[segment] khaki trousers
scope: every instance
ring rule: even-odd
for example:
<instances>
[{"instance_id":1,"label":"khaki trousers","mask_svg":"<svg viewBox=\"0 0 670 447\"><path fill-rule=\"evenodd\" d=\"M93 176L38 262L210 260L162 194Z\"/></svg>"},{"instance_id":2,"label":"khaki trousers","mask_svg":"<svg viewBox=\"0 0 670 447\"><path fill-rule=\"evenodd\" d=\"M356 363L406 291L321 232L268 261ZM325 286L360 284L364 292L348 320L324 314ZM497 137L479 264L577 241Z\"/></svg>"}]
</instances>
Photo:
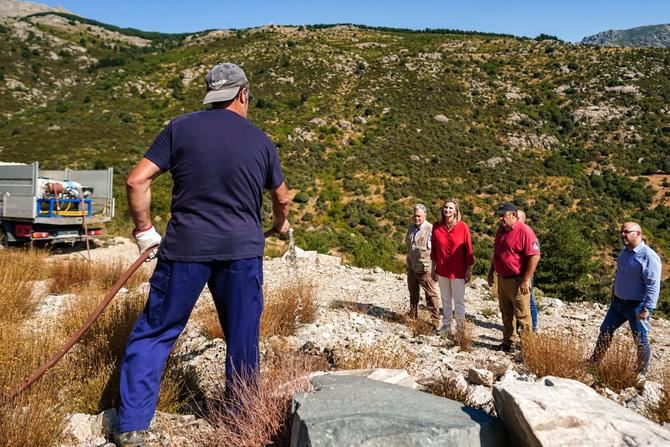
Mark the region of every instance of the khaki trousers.
<instances>
[{"instance_id":1,"label":"khaki trousers","mask_svg":"<svg viewBox=\"0 0 670 447\"><path fill-rule=\"evenodd\" d=\"M416 273L411 268L407 268L407 278L408 288L410 295L410 309L409 313L411 318L418 318L418 306L420 298L420 289L424 290L428 309L431 315L431 323L436 329L440 327L440 307L436 284L431 277L430 272L420 273Z\"/></svg>"},{"instance_id":2,"label":"khaki trousers","mask_svg":"<svg viewBox=\"0 0 670 447\"><path fill-rule=\"evenodd\" d=\"M530 293L522 294L519 290L519 286L522 280L522 276L510 277L506 278L498 275L497 278L498 285L497 290L498 299L503 321L503 343L509 346L512 346L516 326L515 319L519 322L521 332L531 332L532 328L532 323L530 311Z\"/></svg>"}]
</instances>

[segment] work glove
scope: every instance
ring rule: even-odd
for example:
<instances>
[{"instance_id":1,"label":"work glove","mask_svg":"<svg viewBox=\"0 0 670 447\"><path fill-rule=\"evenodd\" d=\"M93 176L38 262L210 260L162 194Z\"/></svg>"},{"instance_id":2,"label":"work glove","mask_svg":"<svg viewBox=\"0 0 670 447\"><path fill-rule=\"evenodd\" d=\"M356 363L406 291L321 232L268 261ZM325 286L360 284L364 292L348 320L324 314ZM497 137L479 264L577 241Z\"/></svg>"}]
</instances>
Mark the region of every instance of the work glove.
<instances>
[{"instance_id":1,"label":"work glove","mask_svg":"<svg viewBox=\"0 0 670 447\"><path fill-rule=\"evenodd\" d=\"M147 261L154 259L157 255L158 247L161 241L161 237L159 233L154 229L156 228L152 226L146 230L140 231L134 231L133 234L136 240L139 250L140 255L144 253L153 246L156 245L147 259Z\"/></svg>"}]
</instances>

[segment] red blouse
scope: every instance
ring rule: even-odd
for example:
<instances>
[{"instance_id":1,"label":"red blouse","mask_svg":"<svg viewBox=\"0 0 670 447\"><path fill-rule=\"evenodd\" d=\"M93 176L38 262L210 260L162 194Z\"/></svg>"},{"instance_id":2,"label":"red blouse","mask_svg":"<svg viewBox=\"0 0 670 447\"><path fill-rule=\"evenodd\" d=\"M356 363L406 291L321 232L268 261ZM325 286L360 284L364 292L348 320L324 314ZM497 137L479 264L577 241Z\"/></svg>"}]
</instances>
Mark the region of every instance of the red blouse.
<instances>
[{"instance_id":1,"label":"red blouse","mask_svg":"<svg viewBox=\"0 0 670 447\"><path fill-rule=\"evenodd\" d=\"M468 225L464 221L459 221L449 230L445 224L441 222L437 222L433 225L431 247L431 258L434 262L437 274L443 277L453 279L455 278L464 279L467 267L474 265L474 259L471 236Z\"/></svg>"}]
</instances>

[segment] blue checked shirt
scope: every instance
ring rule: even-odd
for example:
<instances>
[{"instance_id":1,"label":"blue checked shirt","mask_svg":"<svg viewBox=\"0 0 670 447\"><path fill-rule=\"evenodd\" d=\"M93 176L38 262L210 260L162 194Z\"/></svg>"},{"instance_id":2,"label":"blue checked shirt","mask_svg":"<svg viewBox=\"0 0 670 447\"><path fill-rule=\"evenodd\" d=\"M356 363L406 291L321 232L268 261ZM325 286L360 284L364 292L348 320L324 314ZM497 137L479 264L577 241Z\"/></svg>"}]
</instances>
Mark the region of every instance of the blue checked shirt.
<instances>
[{"instance_id":1,"label":"blue checked shirt","mask_svg":"<svg viewBox=\"0 0 670 447\"><path fill-rule=\"evenodd\" d=\"M655 309L659 295L661 282L661 260L657 253L642 242L632 250L624 248L617 258L617 267L613 290L617 297L624 300L641 301L644 307L650 310Z\"/></svg>"}]
</instances>

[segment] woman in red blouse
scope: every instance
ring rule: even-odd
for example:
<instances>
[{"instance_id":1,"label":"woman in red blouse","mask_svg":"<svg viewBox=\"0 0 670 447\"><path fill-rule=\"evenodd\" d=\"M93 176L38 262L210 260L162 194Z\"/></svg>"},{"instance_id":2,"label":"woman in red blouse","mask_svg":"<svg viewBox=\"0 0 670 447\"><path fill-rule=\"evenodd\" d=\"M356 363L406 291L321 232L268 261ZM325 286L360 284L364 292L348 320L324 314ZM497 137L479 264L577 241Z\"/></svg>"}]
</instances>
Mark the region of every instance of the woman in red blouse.
<instances>
[{"instance_id":1,"label":"woman in red blouse","mask_svg":"<svg viewBox=\"0 0 670 447\"><path fill-rule=\"evenodd\" d=\"M461 220L461 215L458 201L454 199L449 199L444 202L442 213L442 219L433 225L431 246L432 278L438 282L443 306L443 324L441 332L451 336L451 326L455 315L457 330L462 330L465 318L465 308L464 304L465 284L470 281L472 267L474 260L470 230L467 224Z\"/></svg>"}]
</instances>

